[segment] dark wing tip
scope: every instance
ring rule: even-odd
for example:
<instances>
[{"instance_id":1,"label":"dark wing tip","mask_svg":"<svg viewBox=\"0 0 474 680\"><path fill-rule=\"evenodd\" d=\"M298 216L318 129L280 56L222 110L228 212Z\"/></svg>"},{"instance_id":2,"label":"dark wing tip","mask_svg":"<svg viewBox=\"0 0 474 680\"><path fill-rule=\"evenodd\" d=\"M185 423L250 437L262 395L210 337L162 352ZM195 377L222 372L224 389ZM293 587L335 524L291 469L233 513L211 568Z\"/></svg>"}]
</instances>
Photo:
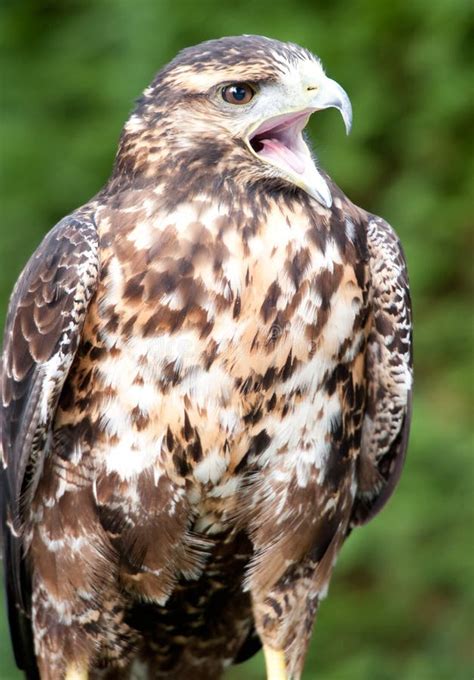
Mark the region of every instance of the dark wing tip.
<instances>
[{"instance_id":1,"label":"dark wing tip","mask_svg":"<svg viewBox=\"0 0 474 680\"><path fill-rule=\"evenodd\" d=\"M361 526L367 523L379 513L391 498L400 479L406 458L411 421L412 407L412 392L410 389L407 399L407 408L404 420L401 428L390 449L384 458L388 458L391 462L387 476L379 473L378 478L380 482L378 493L367 497L358 497L353 512L351 523L351 527Z\"/></svg>"}]
</instances>

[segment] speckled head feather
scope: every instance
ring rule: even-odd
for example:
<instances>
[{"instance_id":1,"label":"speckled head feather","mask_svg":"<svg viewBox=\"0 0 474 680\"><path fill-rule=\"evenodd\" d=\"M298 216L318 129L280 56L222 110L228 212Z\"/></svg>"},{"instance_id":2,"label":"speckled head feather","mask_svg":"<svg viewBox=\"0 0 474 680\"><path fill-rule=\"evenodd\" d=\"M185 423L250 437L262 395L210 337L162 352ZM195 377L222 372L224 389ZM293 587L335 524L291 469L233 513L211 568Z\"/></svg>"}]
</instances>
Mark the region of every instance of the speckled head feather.
<instances>
[{"instance_id":1,"label":"speckled head feather","mask_svg":"<svg viewBox=\"0 0 474 680\"><path fill-rule=\"evenodd\" d=\"M270 679L300 680L317 606L326 593L337 554L351 529L369 520L387 502L400 476L408 440L412 378L410 302L405 261L398 238L387 223L352 204L315 162L301 134L311 113L334 106L350 128L351 106L343 88L326 76L318 60L302 47L253 35L210 41L183 51L157 75L125 126L111 179L95 198L54 226L27 264L13 291L6 324L1 377L2 466L0 504L10 624L17 662L31 680L128 678L213 680L221 677L226 667L265 647Z\"/></svg>"},{"instance_id":2,"label":"speckled head feather","mask_svg":"<svg viewBox=\"0 0 474 680\"><path fill-rule=\"evenodd\" d=\"M337 92L325 102L323 98L301 100L298 91L310 84L316 89L323 88L323 83L335 83L326 78L319 60L307 50L291 43L285 43L258 36L242 36L209 41L183 51L159 73L140 99L134 112L125 126L118 153L111 191L127 182L141 183L163 181L167 187L166 194L174 195L185 184L190 195L199 190L201 173L205 173L208 180L212 177L215 194L222 194L222 182L238 182L250 190L258 183L264 183L267 189L286 187L290 191L294 189L294 174L272 163L261 162L251 138L252 134L258 132L256 123L274 118L277 123L300 98L301 104L294 128L288 127L294 138L281 148L294 147L300 163L307 163L311 175L317 172L300 132L312 111L329 106L341 107ZM222 88L233 83L248 83L254 89L254 96L247 106L232 106L223 101ZM173 154L173 165L163 162Z\"/></svg>"},{"instance_id":3,"label":"speckled head feather","mask_svg":"<svg viewBox=\"0 0 474 680\"><path fill-rule=\"evenodd\" d=\"M310 51L294 43L284 42L256 35L247 35L243 36L232 36L204 42L192 47L185 48L159 73L153 82L151 89L171 84L171 88L181 84L192 92L195 88L193 80L199 84L201 74L225 76L223 80L247 73L248 80L256 82L263 81L275 81L288 71L288 67L296 65L298 61L319 61Z\"/></svg>"}]
</instances>

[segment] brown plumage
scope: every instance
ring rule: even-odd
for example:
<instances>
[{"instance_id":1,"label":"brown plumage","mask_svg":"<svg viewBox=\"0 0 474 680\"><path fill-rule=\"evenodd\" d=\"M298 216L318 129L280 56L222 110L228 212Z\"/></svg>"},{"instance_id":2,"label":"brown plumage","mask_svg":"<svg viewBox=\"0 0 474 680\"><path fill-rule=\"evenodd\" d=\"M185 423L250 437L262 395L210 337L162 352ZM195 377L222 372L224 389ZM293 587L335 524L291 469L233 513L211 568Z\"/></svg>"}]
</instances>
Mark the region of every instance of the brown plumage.
<instances>
[{"instance_id":1,"label":"brown plumage","mask_svg":"<svg viewBox=\"0 0 474 680\"><path fill-rule=\"evenodd\" d=\"M325 76L318 60L301 47L254 36L216 40L185 50L158 74L124 128L112 176L103 190L88 204L60 222L43 241L21 275L12 295L5 333L2 376L3 510L5 569L12 637L18 664L30 678L57 680L79 669L93 677L127 678L140 667L151 678L219 678L226 666L251 655L261 645L282 653L289 678L299 679L319 600L324 596L339 549L351 528L369 520L386 502L398 480L407 447L411 386L411 320L406 268L399 242L389 224L353 205L312 160L300 134L311 112L333 105L350 127L350 105L343 89Z\"/></svg>"}]
</instances>

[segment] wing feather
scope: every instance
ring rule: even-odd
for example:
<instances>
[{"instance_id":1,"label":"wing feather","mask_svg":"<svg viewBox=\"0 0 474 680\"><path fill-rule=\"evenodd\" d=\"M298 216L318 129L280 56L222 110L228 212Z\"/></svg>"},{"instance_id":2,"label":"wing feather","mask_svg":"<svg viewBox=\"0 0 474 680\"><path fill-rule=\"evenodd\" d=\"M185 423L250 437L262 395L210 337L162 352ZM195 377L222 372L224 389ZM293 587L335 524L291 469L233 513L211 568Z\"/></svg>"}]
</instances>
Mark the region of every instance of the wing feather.
<instances>
[{"instance_id":1,"label":"wing feather","mask_svg":"<svg viewBox=\"0 0 474 680\"><path fill-rule=\"evenodd\" d=\"M372 326L368 340L366 358L367 401L362 431L361 452L358 463L358 490L353 510L352 525L364 524L380 511L392 494L399 480L406 454L411 416L413 370L412 363L412 315L406 263L399 239L388 223L378 217L370 217L367 228L371 281Z\"/></svg>"},{"instance_id":2,"label":"wing feather","mask_svg":"<svg viewBox=\"0 0 474 680\"><path fill-rule=\"evenodd\" d=\"M3 542L4 566L10 624L18 666L26 669L29 677L35 677L35 670L25 667L32 641L28 617L30 587L24 560L22 536L25 512L35 492L47 451L48 436L60 394L76 351L89 302L96 288L99 266L97 230L91 213L84 211L64 219L48 233L22 272L12 294L6 324L2 359L0 421L2 462L0 474L0 514Z\"/></svg>"}]
</instances>

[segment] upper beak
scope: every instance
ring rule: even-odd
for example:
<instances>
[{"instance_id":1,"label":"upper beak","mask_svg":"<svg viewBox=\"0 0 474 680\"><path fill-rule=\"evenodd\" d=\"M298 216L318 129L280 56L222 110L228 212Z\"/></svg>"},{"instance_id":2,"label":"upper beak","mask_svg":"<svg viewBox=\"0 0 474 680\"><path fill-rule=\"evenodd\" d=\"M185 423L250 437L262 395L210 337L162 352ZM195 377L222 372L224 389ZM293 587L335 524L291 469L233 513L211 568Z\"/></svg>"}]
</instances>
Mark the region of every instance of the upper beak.
<instances>
[{"instance_id":1,"label":"upper beak","mask_svg":"<svg viewBox=\"0 0 474 680\"><path fill-rule=\"evenodd\" d=\"M346 133L349 134L352 124L352 107L348 96L344 89L335 81L329 78L325 78L309 102L309 106L316 111L333 107L339 110L342 116L345 125ZM313 88L309 87L306 89L310 90Z\"/></svg>"}]
</instances>

